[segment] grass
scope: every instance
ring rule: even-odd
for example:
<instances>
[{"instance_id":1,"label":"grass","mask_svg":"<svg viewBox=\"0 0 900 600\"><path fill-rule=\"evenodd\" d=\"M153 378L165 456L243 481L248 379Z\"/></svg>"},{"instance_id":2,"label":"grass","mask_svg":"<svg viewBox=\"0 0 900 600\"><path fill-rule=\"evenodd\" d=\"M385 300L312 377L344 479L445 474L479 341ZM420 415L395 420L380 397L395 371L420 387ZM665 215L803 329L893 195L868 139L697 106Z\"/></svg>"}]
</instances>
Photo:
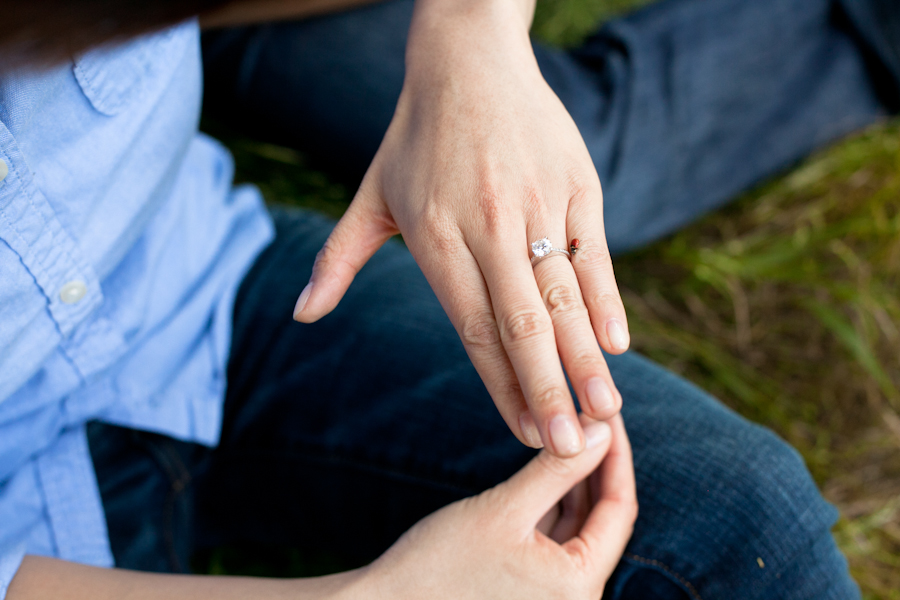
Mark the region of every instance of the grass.
<instances>
[{"instance_id":1,"label":"grass","mask_svg":"<svg viewBox=\"0 0 900 600\"><path fill-rule=\"evenodd\" d=\"M835 534L867 599L900 600L900 281L900 121L877 126L832 146L685 230L642 251L619 258L615 263L636 349L706 389L749 418L773 428L800 451L824 494L842 512ZM338 216L347 205L352 191L309 168L303 156L291 150L244 139L231 139L241 178L256 182L269 200L296 203ZM538 5L534 31L537 36L556 44L573 44L603 19L638 3L633 0L542 0Z\"/></svg>"},{"instance_id":2,"label":"grass","mask_svg":"<svg viewBox=\"0 0 900 600\"><path fill-rule=\"evenodd\" d=\"M900 331L900 123L880 125L818 154L793 171L765 185L691 227L643 251L622 258L615 263L637 350L700 385L746 416L772 428L800 450L826 497L840 508L842 518L836 529L837 538L868 598L900 599L900 369Z\"/></svg>"}]
</instances>

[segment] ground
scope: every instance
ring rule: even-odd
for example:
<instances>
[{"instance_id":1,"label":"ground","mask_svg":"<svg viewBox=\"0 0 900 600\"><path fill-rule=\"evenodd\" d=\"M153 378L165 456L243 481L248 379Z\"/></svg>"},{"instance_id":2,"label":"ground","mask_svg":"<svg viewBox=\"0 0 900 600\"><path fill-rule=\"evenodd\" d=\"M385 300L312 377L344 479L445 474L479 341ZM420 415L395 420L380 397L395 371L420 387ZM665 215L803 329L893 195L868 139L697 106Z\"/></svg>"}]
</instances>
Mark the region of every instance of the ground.
<instances>
[{"instance_id":1,"label":"ground","mask_svg":"<svg viewBox=\"0 0 900 600\"><path fill-rule=\"evenodd\" d=\"M800 450L824 494L842 513L834 532L867 599L900 600L900 293L900 121L888 121L833 145L689 228L642 251L618 258L615 264L632 331L634 348L698 384L750 419L770 427ZM307 166L305 157L292 150L232 136L227 140L237 158L239 178L257 183L270 201L295 203L339 216L352 195L350 190ZM555 44L573 44L602 20L639 3L634 0L539 0L534 34Z\"/></svg>"}]
</instances>

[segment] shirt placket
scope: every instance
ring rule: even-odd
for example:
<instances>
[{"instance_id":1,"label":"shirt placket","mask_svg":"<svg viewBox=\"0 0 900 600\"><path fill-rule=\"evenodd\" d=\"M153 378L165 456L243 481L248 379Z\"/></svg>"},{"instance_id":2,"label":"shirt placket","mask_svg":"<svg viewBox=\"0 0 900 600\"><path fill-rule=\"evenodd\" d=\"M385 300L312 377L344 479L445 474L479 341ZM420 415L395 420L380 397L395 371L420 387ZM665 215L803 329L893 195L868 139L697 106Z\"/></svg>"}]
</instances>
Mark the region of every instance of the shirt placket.
<instances>
[{"instance_id":1,"label":"shirt placket","mask_svg":"<svg viewBox=\"0 0 900 600\"><path fill-rule=\"evenodd\" d=\"M0 236L18 256L45 296L48 312L63 339L60 347L84 379L108 362L125 347L121 334L105 319L87 319L103 302L102 288L93 267L86 261L75 240L62 226L52 207L34 183L33 177L12 135L4 125L0 122L0 174L4 175L0 181Z\"/></svg>"}]
</instances>

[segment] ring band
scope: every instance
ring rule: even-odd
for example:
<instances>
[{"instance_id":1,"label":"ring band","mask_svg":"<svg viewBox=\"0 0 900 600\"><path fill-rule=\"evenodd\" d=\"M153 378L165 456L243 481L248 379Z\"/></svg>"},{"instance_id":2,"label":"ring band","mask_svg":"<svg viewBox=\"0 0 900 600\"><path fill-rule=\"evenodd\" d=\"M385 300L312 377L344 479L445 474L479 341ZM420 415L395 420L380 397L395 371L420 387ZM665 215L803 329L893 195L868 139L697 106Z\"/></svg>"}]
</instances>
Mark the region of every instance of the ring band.
<instances>
[{"instance_id":1,"label":"ring band","mask_svg":"<svg viewBox=\"0 0 900 600\"><path fill-rule=\"evenodd\" d=\"M571 258L570 251L560 248L553 247L550 239L546 237L531 243L531 248L533 256L531 260L533 266L534 266L543 259L554 253L561 253Z\"/></svg>"}]
</instances>

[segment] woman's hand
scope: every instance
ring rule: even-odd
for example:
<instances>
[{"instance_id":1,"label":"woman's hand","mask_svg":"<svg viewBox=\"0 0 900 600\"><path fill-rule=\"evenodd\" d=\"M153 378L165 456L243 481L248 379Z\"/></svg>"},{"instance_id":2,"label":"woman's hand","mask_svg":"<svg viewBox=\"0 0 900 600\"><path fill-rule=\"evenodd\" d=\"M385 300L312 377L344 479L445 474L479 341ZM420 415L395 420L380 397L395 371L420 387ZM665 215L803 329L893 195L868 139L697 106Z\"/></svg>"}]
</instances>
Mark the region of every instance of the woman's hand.
<instances>
[{"instance_id":1,"label":"woman's hand","mask_svg":"<svg viewBox=\"0 0 900 600\"><path fill-rule=\"evenodd\" d=\"M608 423L594 422L584 427L588 449L574 458L561 459L544 451L509 480L479 495L450 505L418 523L368 569L359 582L374 593L370 597L397 600L427 598L434 600L545 599L596 600L602 596L603 588L619 560L632 531L637 509L631 452L621 417L617 416Z\"/></svg>"},{"instance_id":2,"label":"woman's hand","mask_svg":"<svg viewBox=\"0 0 900 600\"><path fill-rule=\"evenodd\" d=\"M616 285L603 227L601 186L595 168L574 122L539 72L528 35L529 7L518 0L420 0L416 6L407 49L407 74L395 116L353 202L320 253L310 283L298 300L295 319L312 323L332 310L367 259L391 236L400 232L447 312L505 421L520 440L533 447L545 446L559 457L581 452L585 442L559 358L586 414L596 419L609 419L622 404L597 342L610 353L622 353L629 345L625 314ZM567 249L573 237L581 243L571 262L558 252L531 266L530 243L547 237L555 247Z\"/></svg>"}]
</instances>

